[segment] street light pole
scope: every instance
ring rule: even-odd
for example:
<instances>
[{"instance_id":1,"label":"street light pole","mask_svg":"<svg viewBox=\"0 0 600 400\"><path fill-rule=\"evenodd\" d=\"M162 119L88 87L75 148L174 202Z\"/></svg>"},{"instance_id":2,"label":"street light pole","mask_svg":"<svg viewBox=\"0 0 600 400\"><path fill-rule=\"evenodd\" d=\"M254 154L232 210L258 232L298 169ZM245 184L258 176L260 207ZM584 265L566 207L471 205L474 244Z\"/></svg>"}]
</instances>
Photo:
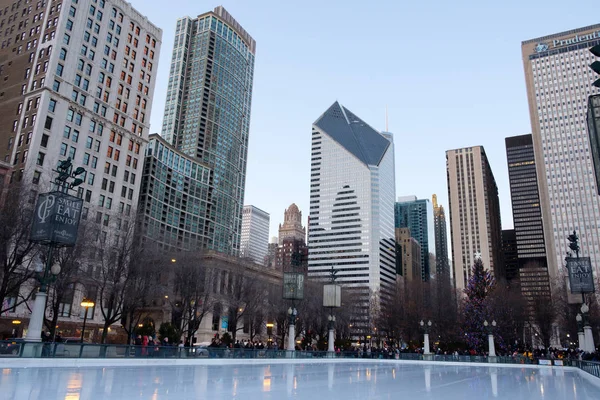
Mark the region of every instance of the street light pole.
<instances>
[{"instance_id":1,"label":"street light pole","mask_svg":"<svg viewBox=\"0 0 600 400\"><path fill-rule=\"evenodd\" d=\"M583 316L583 320L584 342L585 344L584 351L591 353L595 352L595 347L592 330L589 319L589 308L585 302L581 307L581 312Z\"/></svg>"},{"instance_id":2,"label":"street light pole","mask_svg":"<svg viewBox=\"0 0 600 400\"><path fill-rule=\"evenodd\" d=\"M88 310L90 307L94 307L95 303L91 300L84 298L81 303L81 306L85 308L84 318L81 335L81 343L85 342L84 341L84 335L86 324L88 314Z\"/></svg>"},{"instance_id":3,"label":"street light pole","mask_svg":"<svg viewBox=\"0 0 600 400\"><path fill-rule=\"evenodd\" d=\"M579 312L576 316L576 320L578 329L578 348L585 351L585 339L583 325L583 319L580 313Z\"/></svg>"},{"instance_id":4,"label":"street light pole","mask_svg":"<svg viewBox=\"0 0 600 400\"><path fill-rule=\"evenodd\" d=\"M488 332L488 343L489 351L488 356L491 357L496 357L494 338L493 331L497 324L495 320L492 321L491 326L489 324L487 320L484 321L484 326Z\"/></svg>"},{"instance_id":5,"label":"street light pole","mask_svg":"<svg viewBox=\"0 0 600 400\"><path fill-rule=\"evenodd\" d=\"M424 355L428 355L432 353L430 351L429 334L429 329L431 328L432 324L430 320L426 323L422 320L421 319L420 324L421 327L424 331Z\"/></svg>"}]
</instances>

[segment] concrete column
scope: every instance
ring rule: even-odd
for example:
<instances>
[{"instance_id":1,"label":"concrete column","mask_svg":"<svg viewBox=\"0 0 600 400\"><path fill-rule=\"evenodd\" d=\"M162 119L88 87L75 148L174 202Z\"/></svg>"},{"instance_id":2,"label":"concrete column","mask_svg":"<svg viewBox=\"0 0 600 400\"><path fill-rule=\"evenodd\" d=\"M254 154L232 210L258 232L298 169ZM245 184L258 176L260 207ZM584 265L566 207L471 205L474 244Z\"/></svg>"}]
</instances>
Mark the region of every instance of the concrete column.
<instances>
[{"instance_id":1,"label":"concrete column","mask_svg":"<svg viewBox=\"0 0 600 400\"><path fill-rule=\"evenodd\" d=\"M31 316L29 322L26 338L26 341L31 342L41 342L41 334L43 327L43 322L47 296L47 292L38 292L35 299Z\"/></svg>"},{"instance_id":2,"label":"concrete column","mask_svg":"<svg viewBox=\"0 0 600 400\"><path fill-rule=\"evenodd\" d=\"M595 351L595 347L592 330L591 326L588 325L584 327L584 335L585 347L585 351L592 353Z\"/></svg>"},{"instance_id":3,"label":"concrete column","mask_svg":"<svg viewBox=\"0 0 600 400\"><path fill-rule=\"evenodd\" d=\"M335 340L334 335L334 329L332 328L330 328L328 332L328 352L333 353L335 352L334 341Z\"/></svg>"},{"instance_id":4,"label":"concrete column","mask_svg":"<svg viewBox=\"0 0 600 400\"><path fill-rule=\"evenodd\" d=\"M489 334L488 337L489 353L489 357L496 357L495 347L494 340L494 336L491 334Z\"/></svg>"},{"instance_id":5,"label":"concrete column","mask_svg":"<svg viewBox=\"0 0 600 400\"><path fill-rule=\"evenodd\" d=\"M287 350L290 351L294 351L295 349L295 324L290 324L289 327L288 339L288 343Z\"/></svg>"},{"instance_id":6,"label":"concrete column","mask_svg":"<svg viewBox=\"0 0 600 400\"><path fill-rule=\"evenodd\" d=\"M429 335L430 334L426 333L424 335L424 354L431 354L430 349L429 339Z\"/></svg>"},{"instance_id":7,"label":"concrete column","mask_svg":"<svg viewBox=\"0 0 600 400\"><path fill-rule=\"evenodd\" d=\"M585 351L586 347L584 332L578 332L578 348Z\"/></svg>"}]
</instances>

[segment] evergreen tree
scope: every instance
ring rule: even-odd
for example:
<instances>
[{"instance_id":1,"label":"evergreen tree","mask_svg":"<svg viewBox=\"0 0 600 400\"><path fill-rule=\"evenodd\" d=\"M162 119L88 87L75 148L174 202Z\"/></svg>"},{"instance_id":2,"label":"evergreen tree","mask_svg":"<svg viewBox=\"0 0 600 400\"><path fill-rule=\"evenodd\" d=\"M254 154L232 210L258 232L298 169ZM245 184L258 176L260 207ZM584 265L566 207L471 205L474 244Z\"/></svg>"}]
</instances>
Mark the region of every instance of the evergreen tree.
<instances>
[{"instance_id":1,"label":"evergreen tree","mask_svg":"<svg viewBox=\"0 0 600 400\"><path fill-rule=\"evenodd\" d=\"M493 276L489 271L485 271L482 260L477 258L472 268L470 277L467 286L464 290L466 297L464 304L464 321L462 327L464 337L469 348L481 353L487 350L487 333L484 326L484 321L487 320L490 324L492 320L491 313L490 294L494 290L495 284L495 280Z\"/></svg>"}]
</instances>

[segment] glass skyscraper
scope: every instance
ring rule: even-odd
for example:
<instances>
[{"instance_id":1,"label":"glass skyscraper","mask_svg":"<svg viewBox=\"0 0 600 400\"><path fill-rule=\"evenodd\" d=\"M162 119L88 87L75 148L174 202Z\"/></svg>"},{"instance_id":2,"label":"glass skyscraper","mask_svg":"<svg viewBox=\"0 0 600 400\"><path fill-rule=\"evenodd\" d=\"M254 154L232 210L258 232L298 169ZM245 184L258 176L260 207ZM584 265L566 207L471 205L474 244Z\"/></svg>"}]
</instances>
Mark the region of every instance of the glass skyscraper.
<instances>
[{"instance_id":1,"label":"glass skyscraper","mask_svg":"<svg viewBox=\"0 0 600 400\"><path fill-rule=\"evenodd\" d=\"M180 152L206 164L213 172L213 188L209 220L213 222L212 237L210 248L222 252L238 254L240 247L240 237L245 184L254 64L256 42L224 8L219 6L214 11L202 14L195 18L185 17L177 21L174 45L162 131L162 136Z\"/></svg>"},{"instance_id":2,"label":"glass skyscraper","mask_svg":"<svg viewBox=\"0 0 600 400\"><path fill-rule=\"evenodd\" d=\"M429 280L431 271L429 252L435 253L435 241L429 237L434 235L433 222L433 210L431 204L428 199L417 199L416 196L407 196L398 198L398 202L395 203L395 228L410 228L411 236L418 242L421 247L421 278L424 282Z\"/></svg>"},{"instance_id":3,"label":"glass skyscraper","mask_svg":"<svg viewBox=\"0 0 600 400\"><path fill-rule=\"evenodd\" d=\"M313 125L312 136L310 199L308 275L318 279L328 279L332 267L337 270L337 282L347 287L363 300L356 311L361 317L354 322L356 331L367 329L368 317L373 298L383 300L393 291L396 280L394 215L395 180L394 175L394 148L391 134L378 132L336 101Z\"/></svg>"}]
</instances>

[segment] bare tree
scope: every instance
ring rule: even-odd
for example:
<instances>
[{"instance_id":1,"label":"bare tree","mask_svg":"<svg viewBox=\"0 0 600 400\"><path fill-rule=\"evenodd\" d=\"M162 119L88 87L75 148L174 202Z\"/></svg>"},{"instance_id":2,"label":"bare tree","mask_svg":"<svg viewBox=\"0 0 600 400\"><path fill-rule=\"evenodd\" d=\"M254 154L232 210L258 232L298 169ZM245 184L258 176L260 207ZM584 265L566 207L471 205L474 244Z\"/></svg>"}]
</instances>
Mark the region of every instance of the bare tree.
<instances>
[{"instance_id":1,"label":"bare tree","mask_svg":"<svg viewBox=\"0 0 600 400\"><path fill-rule=\"evenodd\" d=\"M265 305L266 293L266 286L259 280L246 271L239 273L233 273L230 287L227 290L227 294L225 300L229 307L228 322L233 341L235 341L237 336L237 332L244 329L244 324L251 324L256 318L254 329L260 327L264 321L264 315L263 310Z\"/></svg>"},{"instance_id":2,"label":"bare tree","mask_svg":"<svg viewBox=\"0 0 600 400\"><path fill-rule=\"evenodd\" d=\"M174 295L171 302L173 313L173 319L178 330L180 337L185 335L185 342L191 344L194 336L203 320L214 308L215 300L212 294L212 283L215 278L215 271L210 270L203 264L201 253L193 252L180 252L173 255L170 270L171 284Z\"/></svg>"},{"instance_id":3,"label":"bare tree","mask_svg":"<svg viewBox=\"0 0 600 400\"><path fill-rule=\"evenodd\" d=\"M15 308L29 299L32 292L22 293L21 289L23 284L34 277L34 267L41 248L29 241L35 193L27 191L27 188L13 183L8 189L0 213L0 315Z\"/></svg>"}]
</instances>

